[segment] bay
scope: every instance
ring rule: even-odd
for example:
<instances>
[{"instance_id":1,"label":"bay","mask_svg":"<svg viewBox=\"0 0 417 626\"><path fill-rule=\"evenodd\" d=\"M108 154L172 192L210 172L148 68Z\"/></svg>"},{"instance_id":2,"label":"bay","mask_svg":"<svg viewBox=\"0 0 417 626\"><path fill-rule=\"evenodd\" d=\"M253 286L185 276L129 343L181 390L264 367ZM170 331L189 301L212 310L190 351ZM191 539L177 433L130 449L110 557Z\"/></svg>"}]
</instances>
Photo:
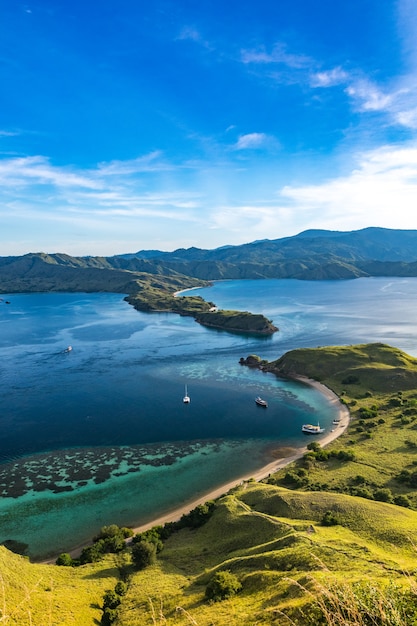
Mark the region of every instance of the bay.
<instances>
[{"instance_id":1,"label":"bay","mask_svg":"<svg viewBox=\"0 0 417 626\"><path fill-rule=\"evenodd\" d=\"M288 280L224 281L194 292L222 307L259 312L272 319L281 330L270 337L248 336L203 328L192 319L169 314L147 314L134 311L119 294L7 294L0 303L0 404L1 408L0 451L0 541L13 540L28 544L27 554L38 559L90 540L102 525L110 523L133 525L145 522L232 479L255 472L276 454L277 448L293 449L305 442L300 433L302 423L320 418L320 424L329 429L333 414L327 400L312 388L238 365L239 357L254 353L271 360L296 347L384 341L417 355L416 315L417 279L373 279L346 281L305 282ZM255 406L254 397L259 394L268 399L268 410ZM191 397L190 406L182 403L185 383Z\"/></svg>"}]
</instances>

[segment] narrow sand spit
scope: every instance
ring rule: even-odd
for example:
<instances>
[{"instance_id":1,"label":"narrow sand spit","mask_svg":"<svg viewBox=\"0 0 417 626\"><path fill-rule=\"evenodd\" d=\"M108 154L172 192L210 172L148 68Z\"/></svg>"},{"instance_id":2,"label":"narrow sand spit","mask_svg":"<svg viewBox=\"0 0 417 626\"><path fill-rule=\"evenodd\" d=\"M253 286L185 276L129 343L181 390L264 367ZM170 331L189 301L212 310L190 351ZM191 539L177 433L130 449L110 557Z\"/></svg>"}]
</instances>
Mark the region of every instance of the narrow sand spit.
<instances>
[{"instance_id":1,"label":"narrow sand spit","mask_svg":"<svg viewBox=\"0 0 417 626\"><path fill-rule=\"evenodd\" d=\"M161 526L169 522L178 521L183 515L188 513L199 505L211 500L215 499L227 493L230 489L239 485L251 479L259 481L278 471L303 456L307 450L307 446L295 449L289 449L294 453L287 456L281 456L256 472L235 479L175 509L165 513L159 517L137 527L133 528L134 533L142 532L156 526ZM318 439L320 445L324 447L341 435L346 429L349 423L350 415L348 408L341 403L337 395L324 385L312 379L301 376L296 376L291 378L315 388L324 395L325 395L338 412L334 417L340 421L325 435ZM70 554L74 559L79 556L84 546L79 546L71 551ZM45 563L54 563L56 559L50 559Z\"/></svg>"}]
</instances>

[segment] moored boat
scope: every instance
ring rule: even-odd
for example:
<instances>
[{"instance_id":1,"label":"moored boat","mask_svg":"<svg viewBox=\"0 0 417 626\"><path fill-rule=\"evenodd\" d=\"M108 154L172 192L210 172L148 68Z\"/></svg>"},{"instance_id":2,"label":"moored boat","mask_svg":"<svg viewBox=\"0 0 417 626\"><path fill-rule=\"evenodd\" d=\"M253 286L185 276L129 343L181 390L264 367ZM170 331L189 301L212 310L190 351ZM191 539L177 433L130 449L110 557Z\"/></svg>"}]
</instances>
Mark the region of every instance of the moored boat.
<instances>
[{"instance_id":1,"label":"moored boat","mask_svg":"<svg viewBox=\"0 0 417 626\"><path fill-rule=\"evenodd\" d=\"M183 403L187 404L190 403L190 398L188 394L187 387L187 385L185 385L185 394L183 398Z\"/></svg>"},{"instance_id":2,"label":"moored boat","mask_svg":"<svg viewBox=\"0 0 417 626\"><path fill-rule=\"evenodd\" d=\"M303 433L308 434L320 434L324 432L324 431L323 427L322 429L319 424L315 425L309 424L304 424L301 429Z\"/></svg>"}]
</instances>

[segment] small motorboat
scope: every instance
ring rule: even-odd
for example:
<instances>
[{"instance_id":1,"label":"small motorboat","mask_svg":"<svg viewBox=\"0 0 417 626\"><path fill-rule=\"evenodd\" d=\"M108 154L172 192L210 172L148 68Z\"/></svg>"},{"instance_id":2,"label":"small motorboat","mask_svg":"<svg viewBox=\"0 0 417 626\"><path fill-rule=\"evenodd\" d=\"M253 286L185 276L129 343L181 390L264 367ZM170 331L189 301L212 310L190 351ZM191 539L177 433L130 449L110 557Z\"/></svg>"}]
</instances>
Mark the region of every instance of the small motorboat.
<instances>
[{"instance_id":1,"label":"small motorboat","mask_svg":"<svg viewBox=\"0 0 417 626\"><path fill-rule=\"evenodd\" d=\"M255 402L257 405L265 408L269 406L268 405L267 401L263 399L259 396L258 395L255 399Z\"/></svg>"}]
</instances>

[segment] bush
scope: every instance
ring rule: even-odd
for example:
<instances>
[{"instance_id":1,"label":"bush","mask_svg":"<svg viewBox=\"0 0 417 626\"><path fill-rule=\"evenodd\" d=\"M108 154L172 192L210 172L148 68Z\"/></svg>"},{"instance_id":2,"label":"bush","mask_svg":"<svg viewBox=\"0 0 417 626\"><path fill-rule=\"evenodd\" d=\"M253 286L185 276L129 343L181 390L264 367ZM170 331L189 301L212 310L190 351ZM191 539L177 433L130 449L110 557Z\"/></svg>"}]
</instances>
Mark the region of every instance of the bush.
<instances>
[{"instance_id":1,"label":"bush","mask_svg":"<svg viewBox=\"0 0 417 626\"><path fill-rule=\"evenodd\" d=\"M373 418L377 416L377 408L374 404L371 408L363 407L360 408L359 411L361 418L366 419Z\"/></svg>"},{"instance_id":2,"label":"bush","mask_svg":"<svg viewBox=\"0 0 417 626\"><path fill-rule=\"evenodd\" d=\"M126 583L122 581L118 581L115 586L115 593L119 596L123 596L126 594L127 590L127 585Z\"/></svg>"},{"instance_id":3,"label":"bush","mask_svg":"<svg viewBox=\"0 0 417 626\"><path fill-rule=\"evenodd\" d=\"M374 498L375 500L384 502L391 503L393 502L393 496L391 490L388 488L379 488L381 489L377 489L374 493Z\"/></svg>"},{"instance_id":4,"label":"bush","mask_svg":"<svg viewBox=\"0 0 417 626\"><path fill-rule=\"evenodd\" d=\"M344 384L348 385L352 384L359 383L359 379L358 376L350 374L341 381L343 385Z\"/></svg>"},{"instance_id":5,"label":"bush","mask_svg":"<svg viewBox=\"0 0 417 626\"><path fill-rule=\"evenodd\" d=\"M407 508L411 507L411 503L409 499L406 495L397 495L396 497L395 495L393 502L398 506L406 507Z\"/></svg>"},{"instance_id":6,"label":"bush","mask_svg":"<svg viewBox=\"0 0 417 626\"><path fill-rule=\"evenodd\" d=\"M56 560L56 565L63 566L73 566L74 562L71 556L67 553L61 553Z\"/></svg>"},{"instance_id":7,"label":"bush","mask_svg":"<svg viewBox=\"0 0 417 626\"><path fill-rule=\"evenodd\" d=\"M156 561L156 553L157 551L156 546L154 543L146 541L140 541L134 544L132 548L132 559L137 569L143 569L155 563Z\"/></svg>"},{"instance_id":8,"label":"bush","mask_svg":"<svg viewBox=\"0 0 417 626\"><path fill-rule=\"evenodd\" d=\"M111 624L113 624L117 617L117 609L114 609L107 608L103 609L103 614L101 620L101 622L102 626L111 626Z\"/></svg>"},{"instance_id":9,"label":"bush","mask_svg":"<svg viewBox=\"0 0 417 626\"><path fill-rule=\"evenodd\" d=\"M231 597L241 590L242 586L237 576L229 571L221 571L215 574L207 585L205 595L207 599L214 601L220 601Z\"/></svg>"},{"instance_id":10,"label":"bush","mask_svg":"<svg viewBox=\"0 0 417 626\"><path fill-rule=\"evenodd\" d=\"M82 550L79 561L81 565L88 563L96 562L102 559L104 553L103 540L100 540L92 545L87 547Z\"/></svg>"},{"instance_id":11,"label":"bush","mask_svg":"<svg viewBox=\"0 0 417 626\"><path fill-rule=\"evenodd\" d=\"M105 592L103 599L103 610L106 608L115 609L120 605L121 601L119 596L116 592L112 590L109 590Z\"/></svg>"},{"instance_id":12,"label":"bush","mask_svg":"<svg viewBox=\"0 0 417 626\"><path fill-rule=\"evenodd\" d=\"M137 533L137 534L133 536L132 543L135 544L144 541L155 544L157 553L161 551L163 547L163 543L160 535L164 532L162 527L154 527L150 529L141 533Z\"/></svg>"},{"instance_id":13,"label":"bush","mask_svg":"<svg viewBox=\"0 0 417 626\"><path fill-rule=\"evenodd\" d=\"M323 517L320 523L324 526L330 526L337 525L341 524L339 519L335 513L331 511L327 511Z\"/></svg>"}]
</instances>

